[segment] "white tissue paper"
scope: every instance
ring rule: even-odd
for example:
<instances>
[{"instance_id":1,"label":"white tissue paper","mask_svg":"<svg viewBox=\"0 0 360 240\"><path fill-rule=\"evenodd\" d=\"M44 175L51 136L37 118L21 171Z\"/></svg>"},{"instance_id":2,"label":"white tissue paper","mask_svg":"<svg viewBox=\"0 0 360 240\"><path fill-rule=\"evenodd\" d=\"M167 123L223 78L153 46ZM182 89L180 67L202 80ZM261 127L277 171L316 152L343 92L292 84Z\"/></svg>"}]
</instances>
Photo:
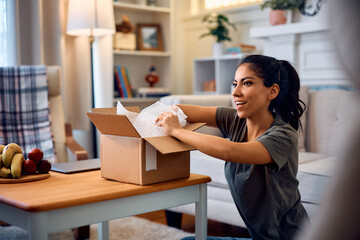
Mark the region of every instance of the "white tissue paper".
<instances>
[{"instance_id":1,"label":"white tissue paper","mask_svg":"<svg viewBox=\"0 0 360 240\"><path fill-rule=\"evenodd\" d=\"M155 121L159 114L163 112L171 112L177 115L181 126L183 127L186 125L186 121L187 117L180 108L175 105L168 106L163 103L159 102L159 101L155 103L144 109L139 113L132 112L125 109L122 104L118 100L117 107L117 114L126 115L129 120L140 135L142 137L152 137L165 136L167 135L165 131L162 127L157 126Z\"/></svg>"}]
</instances>

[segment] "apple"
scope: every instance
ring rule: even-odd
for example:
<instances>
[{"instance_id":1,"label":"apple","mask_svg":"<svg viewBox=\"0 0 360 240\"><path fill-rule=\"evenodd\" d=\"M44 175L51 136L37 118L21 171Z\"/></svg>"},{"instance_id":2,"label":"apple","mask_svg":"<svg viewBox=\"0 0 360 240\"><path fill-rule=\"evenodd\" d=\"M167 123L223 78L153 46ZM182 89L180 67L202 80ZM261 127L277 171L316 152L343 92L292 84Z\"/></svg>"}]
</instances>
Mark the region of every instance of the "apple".
<instances>
[{"instance_id":1,"label":"apple","mask_svg":"<svg viewBox=\"0 0 360 240\"><path fill-rule=\"evenodd\" d=\"M43 157L43 153L42 150L39 149L39 148L35 148L31 150L28 154L28 158L36 162L40 162L41 161Z\"/></svg>"},{"instance_id":2,"label":"apple","mask_svg":"<svg viewBox=\"0 0 360 240\"><path fill-rule=\"evenodd\" d=\"M37 168L37 163L34 161L30 159L28 159L23 162L22 169L25 174L34 174L36 172Z\"/></svg>"},{"instance_id":3,"label":"apple","mask_svg":"<svg viewBox=\"0 0 360 240\"><path fill-rule=\"evenodd\" d=\"M39 173L48 173L50 171L51 167L51 163L47 160L43 159L45 160L41 160L37 165L37 169Z\"/></svg>"}]
</instances>

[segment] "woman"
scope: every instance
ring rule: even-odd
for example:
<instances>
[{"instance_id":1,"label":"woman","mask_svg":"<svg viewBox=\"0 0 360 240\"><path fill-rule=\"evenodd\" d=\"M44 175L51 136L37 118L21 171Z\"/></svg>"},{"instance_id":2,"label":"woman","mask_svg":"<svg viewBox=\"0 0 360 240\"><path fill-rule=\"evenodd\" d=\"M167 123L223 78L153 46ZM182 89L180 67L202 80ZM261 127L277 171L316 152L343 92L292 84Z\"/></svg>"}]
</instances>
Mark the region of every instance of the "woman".
<instances>
[{"instance_id":1,"label":"woman","mask_svg":"<svg viewBox=\"0 0 360 240\"><path fill-rule=\"evenodd\" d=\"M305 106L299 98L299 78L294 68L286 61L279 61L274 58L260 55L251 55L242 59L240 65L236 71L233 84L234 88L232 93L236 109L225 107L207 107L184 105L179 106L188 117L188 122L204 122L211 126L217 126L227 139L197 133L181 129L176 115L165 112L159 115L157 119L157 125L164 127L168 134L190 145L207 154L225 161L225 175L233 198L237 208L248 229L252 239L292 239L303 220L307 218L307 214L300 201L300 194L298 190L298 182L296 178L298 162L298 137L297 130L301 124L299 119L304 110ZM211 239L230 239L228 238L207 238Z\"/></svg>"}]
</instances>

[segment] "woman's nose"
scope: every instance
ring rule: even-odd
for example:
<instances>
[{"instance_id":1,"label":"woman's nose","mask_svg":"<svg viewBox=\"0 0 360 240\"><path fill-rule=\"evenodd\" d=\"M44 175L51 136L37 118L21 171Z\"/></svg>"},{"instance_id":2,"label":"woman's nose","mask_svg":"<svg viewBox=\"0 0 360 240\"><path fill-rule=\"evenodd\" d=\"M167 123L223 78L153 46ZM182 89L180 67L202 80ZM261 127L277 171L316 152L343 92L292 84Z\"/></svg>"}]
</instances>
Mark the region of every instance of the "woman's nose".
<instances>
[{"instance_id":1,"label":"woman's nose","mask_svg":"<svg viewBox=\"0 0 360 240\"><path fill-rule=\"evenodd\" d=\"M232 88L232 95L235 96L240 96L241 94L241 90L239 85L238 85Z\"/></svg>"}]
</instances>

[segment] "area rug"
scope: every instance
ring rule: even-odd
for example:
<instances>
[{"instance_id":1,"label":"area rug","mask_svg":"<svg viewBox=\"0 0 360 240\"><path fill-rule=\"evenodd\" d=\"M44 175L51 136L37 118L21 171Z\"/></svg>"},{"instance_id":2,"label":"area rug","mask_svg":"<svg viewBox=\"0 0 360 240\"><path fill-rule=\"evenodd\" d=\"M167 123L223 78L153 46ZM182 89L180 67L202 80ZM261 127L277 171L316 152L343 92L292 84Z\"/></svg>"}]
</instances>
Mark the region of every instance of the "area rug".
<instances>
[{"instance_id":1,"label":"area rug","mask_svg":"<svg viewBox=\"0 0 360 240\"><path fill-rule=\"evenodd\" d=\"M110 240L179 240L186 236L195 235L181 230L164 225L152 222L148 220L137 217L128 217L109 221L109 230ZM13 226L9 226L7 227L0 227L0 235L1 240L27 240L28 238L27 231L17 227ZM74 240L74 237L70 229L62 232L49 234L49 240ZM90 227L90 240L97 240L97 224L92 224Z\"/></svg>"}]
</instances>

